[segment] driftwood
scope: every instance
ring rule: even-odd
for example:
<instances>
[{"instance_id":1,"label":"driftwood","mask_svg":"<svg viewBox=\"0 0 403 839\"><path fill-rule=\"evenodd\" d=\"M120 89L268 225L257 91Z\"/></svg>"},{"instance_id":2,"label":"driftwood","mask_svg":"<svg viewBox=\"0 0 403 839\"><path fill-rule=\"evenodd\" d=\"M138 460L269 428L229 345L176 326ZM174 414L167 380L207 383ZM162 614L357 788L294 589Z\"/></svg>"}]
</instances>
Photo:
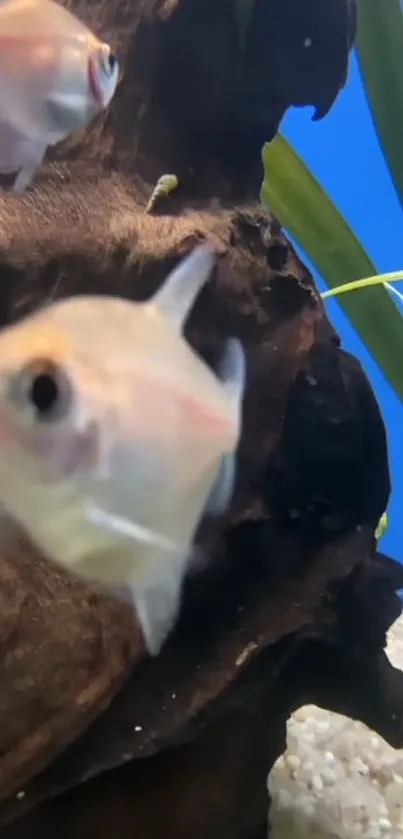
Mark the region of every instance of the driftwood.
<instances>
[{"instance_id":1,"label":"driftwood","mask_svg":"<svg viewBox=\"0 0 403 839\"><path fill-rule=\"evenodd\" d=\"M151 293L179 258L205 237L213 243L219 258L214 280L202 293L186 329L189 340L214 367L228 334L240 335L247 349L248 381L236 493L230 512L212 531L199 533L209 553L208 565L188 578L179 624L158 660L146 660L141 635L129 608L41 559L9 523L3 522L0 562L0 836L24 839L36 829L45 837L106 837L118 829L120 836L237 839L265 835L267 806L266 775L284 746L286 717L301 702L315 701L364 719L397 746L402 744L402 678L383 657L384 634L401 609L395 590L403 585L403 569L375 551L374 530L390 493L385 431L374 396L358 362L342 350L308 273L274 221L256 205L262 142L273 136L286 109L293 104L312 104L324 115L343 84L354 30L354 2L303 0L255 2L248 28L240 28L237 3L227 0L110 1L73 6L119 48L126 71L109 116L56 151L31 192L21 198L0 198L0 314L7 323L46 300L78 292L110 292L142 300ZM144 212L156 178L173 170L181 182L154 217ZM301 69L301 38L312 37L311 57Z\"/></svg>"}]
</instances>

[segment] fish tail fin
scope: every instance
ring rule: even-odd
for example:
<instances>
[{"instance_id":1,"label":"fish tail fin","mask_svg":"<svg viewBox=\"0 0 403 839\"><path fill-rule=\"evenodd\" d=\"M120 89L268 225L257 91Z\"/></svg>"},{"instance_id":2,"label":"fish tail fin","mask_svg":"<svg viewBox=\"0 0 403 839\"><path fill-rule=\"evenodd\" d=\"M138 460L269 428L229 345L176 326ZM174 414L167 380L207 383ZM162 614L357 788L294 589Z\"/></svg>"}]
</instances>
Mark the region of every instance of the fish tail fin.
<instances>
[{"instance_id":1,"label":"fish tail fin","mask_svg":"<svg viewBox=\"0 0 403 839\"><path fill-rule=\"evenodd\" d=\"M237 430L236 437L236 445L233 451L226 453L223 457L219 473L208 502L207 512L214 516L222 515L230 504L234 489L236 476L236 450L242 427L242 414L246 375L246 365L245 354L241 343L238 339L230 338L227 342L226 348L218 370L218 375L221 380L228 395L230 408L235 426Z\"/></svg>"},{"instance_id":2,"label":"fish tail fin","mask_svg":"<svg viewBox=\"0 0 403 839\"><path fill-rule=\"evenodd\" d=\"M157 307L161 312L180 333L183 329L184 324L197 296L209 278L214 267L215 259L213 251L209 245L205 244L197 247L176 266L170 273L161 287L151 299L150 304Z\"/></svg>"}]
</instances>

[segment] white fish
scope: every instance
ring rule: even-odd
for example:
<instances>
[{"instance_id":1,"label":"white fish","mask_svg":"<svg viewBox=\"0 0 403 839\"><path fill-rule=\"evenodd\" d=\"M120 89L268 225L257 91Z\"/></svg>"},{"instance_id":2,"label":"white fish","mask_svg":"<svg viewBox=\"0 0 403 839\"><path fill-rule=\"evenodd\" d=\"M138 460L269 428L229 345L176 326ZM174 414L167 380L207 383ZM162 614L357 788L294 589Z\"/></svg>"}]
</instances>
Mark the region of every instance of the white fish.
<instances>
[{"instance_id":1,"label":"white fish","mask_svg":"<svg viewBox=\"0 0 403 839\"><path fill-rule=\"evenodd\" d=\"M114 587L128 587L150 652L156 655L176 620L179 609L182 583L188 569L196 529L204 513L221 514L229 504L233 491L236 454L241 425L245 370L244 352L238 340L228 340L218 376L204 363L183 337L183 326L197 296L214 266L214 256L208 246L199 246L168 277L162 287L149 301L138 303L108 296L76 297L57 302L0 332L0 502L47 556L88 578Z\"/></svg>"},{"instance_id":2,"label":"white fish","mask_svg":"<svg viewBox=\"0 0 403 839\"><path fill-rule=\"evenodd\" d=\"M18 172L13 188L14 192L21 192L29 185L36 171L41 164L47 148L59 142L75 131L83 128L99 113L108 106L115 92L119 74L118 60L107 43L102 43L88 28L66 9L53 0L0 0L0 173Z\"/></svg>"}]
</instances>

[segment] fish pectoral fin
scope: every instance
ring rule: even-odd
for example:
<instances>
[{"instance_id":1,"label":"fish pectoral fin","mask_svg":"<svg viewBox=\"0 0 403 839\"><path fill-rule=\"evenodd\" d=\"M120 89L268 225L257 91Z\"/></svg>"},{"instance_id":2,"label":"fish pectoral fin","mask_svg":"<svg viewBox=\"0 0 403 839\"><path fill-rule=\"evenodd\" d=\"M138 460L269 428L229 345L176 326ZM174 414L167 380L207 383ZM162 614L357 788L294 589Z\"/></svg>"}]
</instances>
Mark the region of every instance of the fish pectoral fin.
<instances>
[{"instance_id":1,"label":"fish pectoral fin","mask_svg":"<svg viewBox=\"0 0 403 839\"><path fill-rule=\"evenodd\" d=\"M230 408L237 431L238 440L241 432L243 399L245 389L246 371L245 355L241 344L237 339L231 338L227 341L226 348L219 367L218 374L226 390ZM213 515L222 515L230 505L235 483L236 473L236 450L226 453L223 457L219 473L209 498L206 508L207 513Z\"/></svg>"},{"instance_id":2,"label":"fish pectoral fin","mask_svg":"<svg viewBox=\"0 0 403 839\"><path fill-rule=\"evenodd\" d=\"M137 617L141 626L148 651L152 656L157 656L170 632L173 628L179 613L182 587L182 575L175 573L168 579L150 584L150 586L139 587L135 584L132 588L132 597Z\"/></svg>"},{"instance_id":3,"label":"fish pectoral fin","mask_svg":"<svg viewBox=\"0 0 403 839\"><path fill-rule=\"evenodd\" d=\"M206 508L206 513L211 515L218 516L223 515L228 508L230 504L233 493L235 481L235 454L229 453L223 457L219 473L210 495Z\"/></svg>"},{"instance_id":4,"label":"fish pectoral fin","mask_svg":"<svg viewBox=\"0 0 403 839\"><path fill-rule=\"evenodd\" d=\"M31 183L35 174L41 165L48 145L36 141L32 141L32 145L29 147L29 151L14 181L12 191L17 194L23 192Z\"/></svg>"},{"instance_id":5,"label":"fish pectoral fin","mask_svg":"<svg viewBox=\"0 0 403 839\"><path fill-rule=\"evenodd\" d=\"M48 145L42 141L33 138L17 129L2 117L0 117L0 173L4 174L17 173L12 188L13 192L20 193L28 187L42 162Z\"/></svg>"},{"instance_id":6,"label":"fish pectoral fin","mask_svg":"<svg viewBox=\"0 0 403 839\"><path fill-rule=\"evenodd\" d=\"M243 398L245 389L246 375L246 362L244 349L240 341L235 338L229 338L226 343L226 347L220 362L218 371L218 375L224 386L227 393L234 418L239 426L241 423Z\"/></svg>"}]
</instances>

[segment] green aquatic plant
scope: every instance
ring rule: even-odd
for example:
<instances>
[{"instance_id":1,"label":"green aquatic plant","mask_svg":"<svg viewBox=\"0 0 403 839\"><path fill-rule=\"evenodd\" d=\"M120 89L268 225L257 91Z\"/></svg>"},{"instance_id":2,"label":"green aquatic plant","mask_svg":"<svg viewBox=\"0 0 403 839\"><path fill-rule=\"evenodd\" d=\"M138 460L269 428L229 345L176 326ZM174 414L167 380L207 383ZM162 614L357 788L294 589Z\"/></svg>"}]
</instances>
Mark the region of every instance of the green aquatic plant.
<instances>
[{"instance_id":1,"label":"green aquatic plant","mask_svg":"<svg viewBox=\"0 0 403 839\"><path fill-rule=\"evenodd\" d=\"M403 208L403 123L401 119L403 104L403 20L401 0L359 0L358 13L357 55L364 87L379 141L400 203Z\"/></svg>"},{"instance_id":2,"label":"green aquatic plant","mask_svg":"<svg viewBox=\"0 0 403 839\"><path fill-rule=\"evenodd\" d=\"M323 298L340 295L340 304L365 344L399 397L403 401L403 325L397 299L402 303L402 295L392 284L403 278L403 271L381 276L351 227L301 158L283 136L279 135L263 148L264 179L261 190L261 201L278 219L300 246L330 287ZM358 7L358 31L357 48L359 64L368 103L379 139L400 203L403 209L403 121L396 117L403 111L403 17L400 0L388 0L387 4L375 0L360 0ZM357 289L361 289L361 294L344 294Z\"/></svg>"},{"instance_id":3,"label":"green aquatic plant","mask_svg":"<svg viewBox=\"0 0 403 839\"><path fill-rule=\"evenodd\" d=\"M270 143L265 144L262 154L264 175L260 196L262 202L278 219L302 248L329 286L340 295L343 283L356 283L358 279L366 281L360 294L343 294L340 298L340 303L363 341L400 397L403 402L403 327L400 310L384 286L384 282L393 280L379 281L379 273L356 235L318 181L292 146L283 136L279 135Z\"/></svg>"}]
</instances>

